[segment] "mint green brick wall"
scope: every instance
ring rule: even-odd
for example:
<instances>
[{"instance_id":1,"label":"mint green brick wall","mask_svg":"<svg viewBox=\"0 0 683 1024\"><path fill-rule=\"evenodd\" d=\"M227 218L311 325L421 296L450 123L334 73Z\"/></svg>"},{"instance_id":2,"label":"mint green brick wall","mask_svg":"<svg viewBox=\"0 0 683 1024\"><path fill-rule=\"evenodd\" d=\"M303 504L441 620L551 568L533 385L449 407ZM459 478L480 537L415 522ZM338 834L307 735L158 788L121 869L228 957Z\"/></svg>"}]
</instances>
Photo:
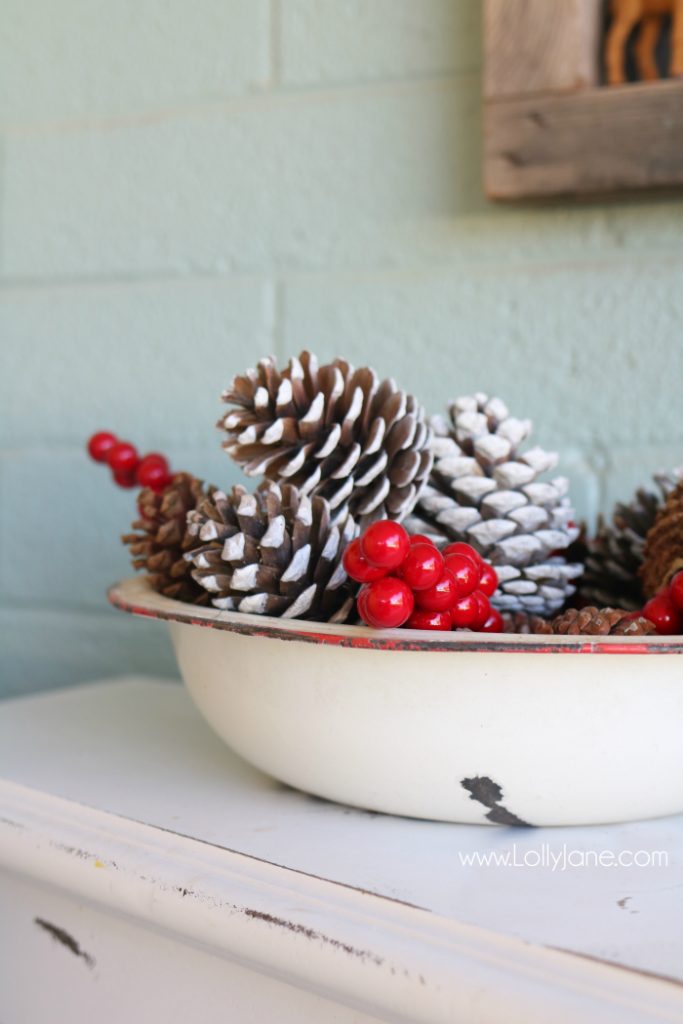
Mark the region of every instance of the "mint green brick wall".
<instances>
[{"instance_id":1,"label":"mint green brick wall","mask_svg":"<svg viewBox=\"0 0 683 1024\"><path fill-rule=\"evenodd\" d=\"M169 674L173 665L163 627L124 618L106 607L105 586L129 570L117 538L132 517L133 497L110 486L105 471L86 462L81 442L95 428L108 425L146 446L168 450L175 463L227 485L237 479L215 432L220 392L232 375L268 351L283 358L307 345L326 357L341 353L410 385L434 411L451 396L475 388L499 392L517 414L535 418L537 442L560 448L579 512L590 519L657 468L683 461L683 203L672 199L601 206L508 209L487 204L481 192L480 4L478 0L216 0L102 4L76 0L8 0L0 49L0 693L13 694L134 670Z\"/></svg>"}]
</instances>

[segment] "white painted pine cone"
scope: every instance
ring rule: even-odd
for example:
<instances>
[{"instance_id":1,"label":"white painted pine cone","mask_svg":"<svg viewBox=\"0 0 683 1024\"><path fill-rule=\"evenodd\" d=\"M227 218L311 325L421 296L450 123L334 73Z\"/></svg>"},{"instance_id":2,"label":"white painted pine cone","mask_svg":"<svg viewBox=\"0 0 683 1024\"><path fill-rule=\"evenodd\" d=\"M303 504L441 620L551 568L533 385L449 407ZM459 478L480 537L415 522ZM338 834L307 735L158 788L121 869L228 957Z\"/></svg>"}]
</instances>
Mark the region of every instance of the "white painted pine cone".
<instances>
[{"instance_id":1,"label":"white painted pine cone","mask_svg":"<svg viewBox=\"0 0 683 1024\"><path fill-rule=\"evenodd\" d=\"M413 515L405 522L411 531L429 534L440 546L457 539L470 543L495 565L501 583L493 602L506 611L523 610L549 615L558 611L575 590L574 581L581 575L582 565L569 565L561 554L578 536L568 495L568 480L561 476L548 480L538 478L556 468L559 456L538 446L518 450L531 437L532 421L511 417L503 400L480 393L460 398L449 404L448 417L432 417L434 466Z\"/></svg>"}]
</instances>

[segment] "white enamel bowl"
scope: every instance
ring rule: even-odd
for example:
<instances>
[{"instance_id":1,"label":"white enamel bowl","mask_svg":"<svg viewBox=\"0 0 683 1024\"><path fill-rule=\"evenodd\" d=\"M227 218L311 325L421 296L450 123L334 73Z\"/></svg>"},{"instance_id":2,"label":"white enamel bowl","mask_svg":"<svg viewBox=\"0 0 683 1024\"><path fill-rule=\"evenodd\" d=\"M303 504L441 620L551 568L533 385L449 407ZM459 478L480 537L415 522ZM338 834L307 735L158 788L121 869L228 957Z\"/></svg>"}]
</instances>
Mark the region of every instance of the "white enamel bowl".
<instances>
[{"instance_id":1,"label":"white enamel bowl","mask_svg":"<svg viewBox=\"0 0 683 1024\"><path fill-rule=\"evenodd\" d=\"M114 586L108 597L121 610L168 621L181 672L191 696L209 724L237 753L265 772L290 785L325 798L376 811L451 822L538 825L595 824L654 817L683 811L683 637L620 638L522 636L371 629L271 618L197 607L163 598L139 578Z\"/></svg>"}]
</instances>

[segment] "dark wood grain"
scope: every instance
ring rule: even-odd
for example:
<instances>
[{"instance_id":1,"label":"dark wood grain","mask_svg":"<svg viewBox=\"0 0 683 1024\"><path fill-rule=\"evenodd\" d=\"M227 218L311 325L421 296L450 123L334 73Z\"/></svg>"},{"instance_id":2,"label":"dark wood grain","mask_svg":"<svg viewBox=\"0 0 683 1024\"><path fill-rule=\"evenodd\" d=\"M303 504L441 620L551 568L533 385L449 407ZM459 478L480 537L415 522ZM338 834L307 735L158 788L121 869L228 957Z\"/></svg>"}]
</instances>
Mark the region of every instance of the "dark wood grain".
<instances>
[{"instance_id":1,"label":"dark wood grain","mask_svg":"<svg viewBox=\"0 0 683 1024\"><path fill-rule=\"evenodd\" d=\"M490 198L504 200L566 196L599 196L656 189L668 191L683 189L683 80L588 89L573 94L526 96L488 101L485 107L485 190Z\"/></svg>"}]
</instances>

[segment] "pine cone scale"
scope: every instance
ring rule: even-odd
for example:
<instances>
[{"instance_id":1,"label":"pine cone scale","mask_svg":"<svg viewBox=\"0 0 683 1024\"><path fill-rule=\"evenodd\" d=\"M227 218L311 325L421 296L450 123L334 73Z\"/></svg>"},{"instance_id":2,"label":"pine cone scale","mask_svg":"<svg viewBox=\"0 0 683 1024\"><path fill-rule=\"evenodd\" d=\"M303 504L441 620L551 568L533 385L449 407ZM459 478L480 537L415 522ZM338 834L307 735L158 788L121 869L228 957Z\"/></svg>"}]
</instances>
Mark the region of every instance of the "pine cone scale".
<instances>
[{"instance_id":1,"label":"pine cone scale","mask_svg":"<svg viewBox=\"0 0 683 1024\"><path fill-rule=\"evenodd\" d=\"M391 484L397 488L407 487L414 478L420 467L421 457L420 453L413 450L409 450L401 453L394 459L388 476ZM385 455L384 460L378 472L384 469L389 457Z\"/></svg>"}]
</instances>

